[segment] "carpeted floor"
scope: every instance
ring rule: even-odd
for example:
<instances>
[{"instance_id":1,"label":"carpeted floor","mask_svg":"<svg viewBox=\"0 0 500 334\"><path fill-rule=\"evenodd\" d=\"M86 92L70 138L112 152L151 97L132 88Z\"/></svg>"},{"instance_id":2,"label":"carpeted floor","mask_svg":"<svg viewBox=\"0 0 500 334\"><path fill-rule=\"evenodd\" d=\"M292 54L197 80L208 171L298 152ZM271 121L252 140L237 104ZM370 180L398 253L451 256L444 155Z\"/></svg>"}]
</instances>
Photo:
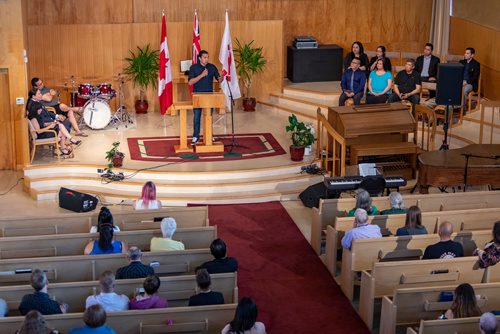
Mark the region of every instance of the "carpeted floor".
<instances>
[{"instance_id":1,"label":"carpeted floor","mask_svg":"<svg viewBox=\"0 0 500 334\"><path fill-rule=\"evenodd\" d=\"M233 205L212 205L209 209L210 224L218 226L218 234L228 244L228 255L237 258L239 262L238 283L239 297L249 296L256 300L259 310L259 320L265 323L268 333L370 333L352 307L288 214L279 202Z\"/></svg>"}]
</instances>

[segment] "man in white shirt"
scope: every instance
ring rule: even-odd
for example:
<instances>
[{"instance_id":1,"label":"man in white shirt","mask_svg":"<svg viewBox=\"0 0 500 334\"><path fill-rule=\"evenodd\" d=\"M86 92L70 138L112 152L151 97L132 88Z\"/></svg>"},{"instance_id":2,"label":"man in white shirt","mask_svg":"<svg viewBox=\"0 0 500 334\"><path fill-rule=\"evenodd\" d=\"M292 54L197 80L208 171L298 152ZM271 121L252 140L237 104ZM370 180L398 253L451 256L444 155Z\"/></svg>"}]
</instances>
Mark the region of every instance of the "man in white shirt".
<instances>
[{"instance_id":1,"label":"man in white shirt","mask_svg":"<svg viewBox=\"0 0 500 334\"><path fill-rule=\"evenodd\" d=\"M347 249L351 249L353 239L371 238L378 237L382 237L379 225L373 225L369 224L368 219L368 215L365 209L356 209L354 217L355 217L353 228L346 233L341 242L342 246Z\"/></svg>"},{"instance_id":2,"label":"man in white shirt","mask_svg":"<svg viewBox=\"0 0 500 334\"><path fill-rule=\"evenodd\" d=\"M115 282L115 278L114 274L110 271L106 271L101 274L100 279L101 292L99 295L95 295L89 296L86 300L86 308L87 308L93 305L100 304L104 308L106 312L120 311L129 309L129 300L127 296L123 295L119 295L114 292Z\"/></svg>"}]
</instances>

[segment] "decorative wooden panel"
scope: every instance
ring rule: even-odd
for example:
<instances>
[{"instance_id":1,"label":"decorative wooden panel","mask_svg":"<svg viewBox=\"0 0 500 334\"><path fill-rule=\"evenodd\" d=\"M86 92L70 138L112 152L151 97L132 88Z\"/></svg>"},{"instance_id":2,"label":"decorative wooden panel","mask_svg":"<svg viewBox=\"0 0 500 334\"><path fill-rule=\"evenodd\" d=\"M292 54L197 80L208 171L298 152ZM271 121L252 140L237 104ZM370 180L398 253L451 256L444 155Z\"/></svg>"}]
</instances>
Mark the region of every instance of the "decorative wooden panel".
<instances>
[{"instance_id":1,"label":"decorative wooden panel","mask_svg":"<svg viewBox=\"0 0 500 334\"><path fill-rule=\"evenodd\" d=\"M3 133L0 137L0 147L2 148L0 151L0 170L10 169L14 169L15 165L14 157L13 128L13 124L10 106L10 98L7 93L0 101L0 133ZM5 69L0 69L0 91L5 92L9 92L9 80L8 71Z\"/></svg>"}]
</instances>

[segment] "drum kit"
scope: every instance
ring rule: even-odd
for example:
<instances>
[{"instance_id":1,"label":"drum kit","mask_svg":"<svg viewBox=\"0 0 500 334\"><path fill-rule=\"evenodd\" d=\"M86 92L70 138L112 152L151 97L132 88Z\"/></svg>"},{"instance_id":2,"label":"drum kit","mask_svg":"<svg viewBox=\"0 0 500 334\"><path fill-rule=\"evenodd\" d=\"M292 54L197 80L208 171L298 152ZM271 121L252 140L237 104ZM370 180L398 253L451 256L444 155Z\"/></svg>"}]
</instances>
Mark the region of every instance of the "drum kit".
<instances>
[{"instance_id":1,"label":"drum kit","mask_svg":"<svg viewBox=\"0 0 500 334\"><path fill-rule=\"evenodd\" d=\"M76 86L75 78L71 76L72 85L73 89L70 93L72 107L82 107L83 115L80 121L80 126L84 123L90 128L96 130L103 129L112 124L117 129L120 124L127 126L133 123L133 119L126 109L124 103L124 92L123 88L125 77L119 73L116 78L119 82L119 108L112 114L109 102L117 95L111 84L105 82L97 85L93 85L89 83L83 83Z\"/></svg>"}]
</instances>

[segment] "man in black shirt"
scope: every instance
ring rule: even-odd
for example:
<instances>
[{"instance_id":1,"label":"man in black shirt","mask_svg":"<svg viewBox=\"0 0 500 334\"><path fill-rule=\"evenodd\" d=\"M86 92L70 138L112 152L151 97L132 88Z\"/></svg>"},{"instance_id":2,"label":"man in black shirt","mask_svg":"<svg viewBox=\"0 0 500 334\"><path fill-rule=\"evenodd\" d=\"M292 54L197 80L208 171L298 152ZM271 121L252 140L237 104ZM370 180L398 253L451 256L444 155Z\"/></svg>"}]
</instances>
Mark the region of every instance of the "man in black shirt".
<instances>
[{"instance_id":1,"label":"man in black shirt","mask_svg":"<svg viewBox=\"0 0 500 334\"><path fill-rule=\"evenodd\" d=\"M231 257L226 257L227 248L225 242L221 239L215 239L212 243L210 247L211 252L215 259L204 263L199 267L207 269L210 274L219 273L233 272L237 271L238 267L238 263L236 259Z\"/></svg>"},{"instance_id":2,"label":"man in black shirt","mask_svg":"<svg viewBox=\"0 0 500 334\"><path fill-rule=\"evenodd\" d=\"M480 63L474 59L475 53L475 48L469 47L465 50L464 59L459 62L464 66L463 86L464 96L464 109L467 110L468 102L468 94L472 91L477 92L479 83L480 69Z\"/></svg>"},{"instance_id":3,"label":"man in black shirt","mask_svg":"<svg viewBox=\"0 0 500 334\"><path fill-rule=\"evenodd\" d=\"M48 281L45 273L41 269L36 269L31 273L30 282L35 291L34 293L23 296L22 300L19 307L19 310L22 315L26 315L30 310L36 310L45 315L67 313L67 304L60 304L50 298L47 292L48 286Z\"/></svg>"},{"instance_id":4,"label":"man in black shirt","mask_svg":"<svg viewBox=\"0 0 500 334\"><path fill-rule=\"evenodd\" d=\"M224 304L224 298L221 292L215 292L210 290L211 280L210 275L206 269L201 268L196 271L196 279L199 290L199 293L190 297L188 306L198 306L209 305Z\"/></svg>"},{"instance_id":5,"label":"man in black shirt","mask_svg":"<svg viewBox=\"0 0 500 334\"><path fill-rule=\"evenodd\" d=\"M415 71L419 72L423 81L428 81L435 82L437 79L437 74L438 66L440 62L440 59L432 54L433 48L433 44L429 43L426 43L424 49L424 54L418 57L417 57L415 65Z\"/></svg>"},{"instance_id":6,"label":"man in black shirt","mask_svg":"<svg viewBox=\"0 0 500 334\"><path fill-rule=\"evenodd\" d=\"M412 59L408 59L405 65L405 70L399 72L396 76L394 83L393 93L389 97L388 102L397 102L403 100L408 100L414 105L420 103L420 96L422 81L420 73L414 70L415 66L415 61Z\"/></svg>"},{"instance_id":7,"label":"man in black shirt","mask_svg":"<svg viewBox=\"0 0 500 334\"><path fill-rule=\"evenodd\" d=\"M222 78L219 74L217 67L208 62L209 58L208 52L204 50L201 50L198 56L198 63L191 66L189 72L189 85L193 85L193 93L204 92L213 92L213 80L214 78L221 83ZM200 136L201 108L194 108L193 130L192 145L196 145Z\"/></svg>"},{"instance_id":8,"label":"man in black shirt","mask_svg":"<svg viewBox=\"0 0 500 334\"><path fill-rule=\"evenodd\" d=\"M144 278L154 274L154 269L150 266L142 264L141 259L142 261L142 254L140 249L135 246L131 246L128 251L128 258L131 263L127 266L119 268L116 273L116 279L127 279Z\"/></svg>"},{"instance_id":9,"label":"man in black shirt","mask_svg":"<svg viewBox=\"0 0 500 334\"><path fill-rule=\"evenodd\" d=\"M445 259L459 257L463 257L464 255L463 246L459 243L451 240L451 236L453 232L453 225L449 222L444 222L440 224L438 233L440 237L440 241L433 245L431 245L426 248L422 259Z\"/></svg>"}]
</instances>

